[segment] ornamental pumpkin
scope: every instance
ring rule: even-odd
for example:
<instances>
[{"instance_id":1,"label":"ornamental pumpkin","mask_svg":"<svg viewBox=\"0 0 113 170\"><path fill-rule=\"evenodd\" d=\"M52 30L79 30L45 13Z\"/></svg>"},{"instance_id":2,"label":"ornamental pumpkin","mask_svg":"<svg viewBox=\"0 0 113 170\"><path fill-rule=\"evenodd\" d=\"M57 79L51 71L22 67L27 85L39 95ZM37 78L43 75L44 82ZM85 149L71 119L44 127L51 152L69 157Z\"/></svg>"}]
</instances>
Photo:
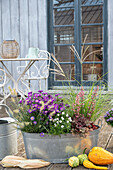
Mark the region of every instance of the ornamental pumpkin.
<instances>
[{"instance_id":1,"label":"ornamental pumpkin","mask_svg":"<svg viewBox=\"0 0 113 170\"><path fill-rule=\"evenodd\" d=\"M90 151L88 155L89 160L94 163L100 165L104 165L113 164L113 154L104 149L100 147L93 147Z\"/></svg>"},{"instance_id":2,"label":"ornamental pumpkin","mask_svg":"<svg viewBox=\"0 0 113 170\"><path fill-rule=\"evenodd\" d=\"M79 165L79 159L77 157L73 156L74 157L70 157L68 161L69 165L69 166L74 167L80 166Z\"/></svg>"},{"instance_id":3,"label":"ornamental pumpkin","mask_svg":"<svg viewBox=\"0 0 113 170\"><path fill-rule=\"evenodd\" d=\"M84 160L83 164L84 166L85 167L89 169L98 169L107 170L109 168L105 167L97 166L93 164L93 163L88 160Z\"/></svg>"},{"instance_id":4,"label":"ornamental pumpkin","mask_svg":"<svg viewBox=\"0 0 113 170\"><path fill-rule=\"evenodd\" d=\"M84 160L88 160L88 157L86 153L85 155L85 150L88 148L85 148L83 152L84 153L77 156L79 160L79 164L83 164Z\"/></svg>"}]
</instances>

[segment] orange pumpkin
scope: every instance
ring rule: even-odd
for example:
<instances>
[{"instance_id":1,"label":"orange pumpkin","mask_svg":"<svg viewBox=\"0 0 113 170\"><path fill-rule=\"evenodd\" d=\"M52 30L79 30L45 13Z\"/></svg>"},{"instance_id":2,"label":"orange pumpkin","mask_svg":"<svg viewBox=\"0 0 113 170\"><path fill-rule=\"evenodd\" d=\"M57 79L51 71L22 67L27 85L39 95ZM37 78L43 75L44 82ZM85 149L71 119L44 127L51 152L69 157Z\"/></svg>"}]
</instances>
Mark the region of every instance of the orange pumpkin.
<instances>
[{"instance_id":1,"label":"orange pumpkin","mask_svg":"<svg viewBox=\"0 0 113 170\"><path fill-rule=\"evenodd\" d=\"M94 163L100 165L104 165L113 164L113 154L104 149L100 147L93 147L90 151L88 155L89 160Z\"/></svg>"}]
</instances>

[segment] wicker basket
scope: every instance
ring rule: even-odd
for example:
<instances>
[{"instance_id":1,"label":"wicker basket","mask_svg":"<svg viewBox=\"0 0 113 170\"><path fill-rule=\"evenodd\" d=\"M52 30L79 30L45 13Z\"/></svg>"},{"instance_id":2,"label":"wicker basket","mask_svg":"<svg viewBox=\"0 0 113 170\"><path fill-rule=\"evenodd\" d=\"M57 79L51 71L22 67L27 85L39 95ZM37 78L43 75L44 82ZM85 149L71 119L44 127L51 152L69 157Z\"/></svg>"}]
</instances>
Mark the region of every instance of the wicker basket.
<instances>
[{"instance_id":1,"label":"wicker basket","mask_svg":"<svg viewBox=\"0 0 113 170\"><path fill-rule=\"evenodd\" d=\"M0 54L3 59L7 59L16 58L19 56L19 44L14 40L4 40L2 44L1 43Z\"/></svg>"}]
</instances>

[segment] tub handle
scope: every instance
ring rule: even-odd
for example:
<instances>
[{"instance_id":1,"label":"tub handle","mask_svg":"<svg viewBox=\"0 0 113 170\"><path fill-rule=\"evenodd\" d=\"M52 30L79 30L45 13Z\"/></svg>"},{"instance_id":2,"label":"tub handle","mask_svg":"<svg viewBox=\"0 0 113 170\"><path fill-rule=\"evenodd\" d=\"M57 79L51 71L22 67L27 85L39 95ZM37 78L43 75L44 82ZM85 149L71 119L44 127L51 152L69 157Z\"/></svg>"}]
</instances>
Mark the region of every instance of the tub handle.
<instances>
[{"instance_id":1,"label":"tub handle","mask_svg":"<svg viewBox=\"0 0 113 170\"><path fill-rule=\"evenodd\" d=\"M103 124L102 125L102 120L100 118L98 121L98 126L101 128Z\"/></svg>"},{"instance_id":2,"label":"tub handle","mask_svg":"<svg viewBox=\"0 0 113 170\"><path fill-rule=\"evenodd\" d=\"M4 104L0 104L0 108L1 106L4 107L5 107L6 112L8 115L10 117L14 119L15 119L13 116L13 112L11 110L8 106Z\"/></svg>"}]
</instances>

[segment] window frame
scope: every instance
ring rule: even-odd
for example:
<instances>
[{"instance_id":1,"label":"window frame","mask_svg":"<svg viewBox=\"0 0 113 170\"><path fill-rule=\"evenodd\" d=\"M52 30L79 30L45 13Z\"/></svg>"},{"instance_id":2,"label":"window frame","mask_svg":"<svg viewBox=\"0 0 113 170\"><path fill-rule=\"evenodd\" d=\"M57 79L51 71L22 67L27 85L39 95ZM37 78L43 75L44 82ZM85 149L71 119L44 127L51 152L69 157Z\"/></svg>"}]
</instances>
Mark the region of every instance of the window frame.
<instances>
[{"instance_id":1,"label":"window frame","mask_svg":"<svg viewBox=\"0 0 113 170\"><path fill-rule=\"evenodd\" d=\"M81 82L81 76L77 76L77 75L81 75L81 65L76 56L75 57L75 62L71 62L71 64L75 64L75 80L65 81L54 81L54 76L50 71L50 74L48 80L48 89L51 89L56 86L69 86L67 85L76 86L80 86L81 84L85 86L90 86L95 82L96 85L100 85L104 84L107 85L108 77L108 73L107 75L108 69L108 48L108 38L107 27L108 23L107 8L107 0L104 0L103 9L103 24L88 24L91 25L103 25L103 42L99 44L103 44L103 62L102 60L103 66L103 73L104 77L102 81L90 81L82 80ZM73 25L67 25L67 26L74 26L74 36L75 42L73 45L75 45L75 47L79 54L81 54L81 44L82 46L81 39L81 26L84 25L88 25L86 24L81 24L81 19L80 21L81 15L81 7L86 6L96 6L96 4L90 5L82 5L80 0L74 0L74 19L75 21ZM56 7L53 7L53 0L47 0L47 24L48 28L47 42L48 42L47 46L48 50L50 53L54 53L54 46L60 45L58 46L63 46L63 44L54 44L54 34L53 15L53 9ZM52 68L54 67L54 63L52 62L51 61L50 67ZM96 44L97 45L99 43L95 42L97 43L85 43L88 45L92 44ZM70 64L70 62L66 62L64 63L59 63L62 64ZM67 45L71 45L73 44L64 44ZM62 27L62 24L61 26L59 26L57 27ZM66 25L63 25L64 28ZM76 22L76 27L75 25ZM100 5L102 5L101 3ZM76 8L77 7L79 8Z\"/></svg>"}]
</instances>

